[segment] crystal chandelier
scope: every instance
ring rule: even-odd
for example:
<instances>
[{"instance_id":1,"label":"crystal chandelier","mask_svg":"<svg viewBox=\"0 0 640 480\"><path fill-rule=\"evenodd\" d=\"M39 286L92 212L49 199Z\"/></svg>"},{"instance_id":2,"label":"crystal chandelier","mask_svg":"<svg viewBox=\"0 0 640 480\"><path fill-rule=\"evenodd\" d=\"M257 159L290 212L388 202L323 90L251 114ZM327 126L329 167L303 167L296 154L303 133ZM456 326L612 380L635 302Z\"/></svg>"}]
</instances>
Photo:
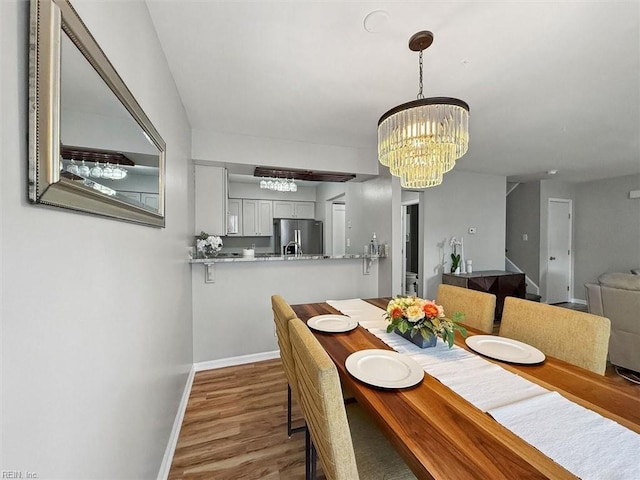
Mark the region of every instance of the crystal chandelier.
<instances>
[{"instance_id":1,"label":"crystal chandelier","mask_svg":"<svg viewBox=\"0 0 640 480\"><path fill-rule=\"evenodd\" d=\"M103 168L97 161L92 169L86 164L84 158L79 166L72 157L66 167L66 171L74 175L86 178L92 177L95 178L102 178L112 180L119 180L123 179L128 175L128 171L120 166L119 164L113 165L107 162Z\"/></svg>"},{"instance_id":2,"label":"crystal chandelier","mask_svg":"<svg viewBox=\"0 0 640 480\"><path fill-rule=\"evenodd\" d=\"M410 50L419 52L419 91L416 100L396 106L384 114L378 122L378 154L380 163L389 168L392 175L400 177L402 188L425 188L439 185L442 181L443 175L454 167L455 161L468 151L468 127L469 107L467 103L459 99L446 97L423 98L423 51L433 43L433 34L427 30L414 34L409 41Z\"/></svg>"},{"instance_id":3,"label":"crystal chandelier","mask_svg":"<svg viewBox=\"0 0 640 480\"><path fill-rule=\"evenodd\" d=\"M260 188L274 191L283 192L297 192L298 187L297 186L293 179L289 180L284 178L271 178L267 179L263 178L260 182Z\"/></svg>"}]
</instances>

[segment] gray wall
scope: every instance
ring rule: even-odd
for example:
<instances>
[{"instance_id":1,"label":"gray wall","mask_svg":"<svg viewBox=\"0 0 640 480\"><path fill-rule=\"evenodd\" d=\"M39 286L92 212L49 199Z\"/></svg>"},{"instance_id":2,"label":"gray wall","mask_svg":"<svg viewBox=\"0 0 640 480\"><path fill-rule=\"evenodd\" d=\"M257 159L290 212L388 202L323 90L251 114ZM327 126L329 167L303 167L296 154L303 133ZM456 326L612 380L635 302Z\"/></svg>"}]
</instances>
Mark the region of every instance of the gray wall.
<instances>
[{"instance_id":1,"label":"gray wall","mask_svg":"<svg viewBox=\"0 0 640 480\"><path fill-rule=\"evenodd\" d=\"M574 296L580 299L585 299L584 283L596 281L599 275L608 272L628 272L630 268L640 267L640 199L629 199L629 191L640 190L640 174L578 184L576 191L575 219L574 226L575 235Z\"/></svg>"},{"instance_id":2,"label":"gray wall","mask_svg":"<svg viewBox=\"0 0 640 480\"><path fill-rule=\"evenodd\" d=\"M380 245L387 244L390 250L394 241L392 225L392 218L395 211L399 218L399 202L394 198L392 183L388 169L384 169L378 178L362 183L363 213L364 221L361 228L364 233L375 232ZM393 258L378 259L379 265L378 296L391 296L393 291ZM377 161L374 157L373 161Z\"/></svg>"},{"instance_id":3,"label":"gray wall","mask_svg":"<svg viewBox=\"0 0 640 480\"><path fill-rule=\"evenodd\" d=\"M506 198L506 239L507 257L519 267L534 283L539 284L540 221L540 182L532 182L518 185ZM527 235L528 239L523 241L523 234Z\"/></svg>"},{"instance_id":4,"label":"gray wall","mask_svg":"<svg viewBox=\"0 0 640 480\"><path fill-rule=\"evenodd\" d=\"M2 302L2 419L1 470L32 471L40 478L125 479L149 479L157 476L192 361L191 294L191 271L185 259L193 227L192 179L189 174L190 128L143 1L119 2L116 9L110 2L73 1L75 7L167 143L166 229L157 229L32 205L27 202L27 111L29 3L0 1L2 60L2 175L1 203L2 221Z\"/></svg>"},{"instance_id":5,"label":"gray wall","mask_svg":"<svg viewBox=\"0 0 640 480\"><path fill-rule=\"evenodd\" d=\"M473 270L504 270L506 203L505 195L506 179L502 176L483 175L453 170L446 174L442 185L424 190L423 201L420 205L424 240L423 270L418 274L423 279L423 294L428 298L435 298L443 270L450 271L450 249L449 242L452 236L464 238L464 259L473 259ZM469 227L477 227L477 232L474 236L467 233Z\"/></svg>"}]
</instances>

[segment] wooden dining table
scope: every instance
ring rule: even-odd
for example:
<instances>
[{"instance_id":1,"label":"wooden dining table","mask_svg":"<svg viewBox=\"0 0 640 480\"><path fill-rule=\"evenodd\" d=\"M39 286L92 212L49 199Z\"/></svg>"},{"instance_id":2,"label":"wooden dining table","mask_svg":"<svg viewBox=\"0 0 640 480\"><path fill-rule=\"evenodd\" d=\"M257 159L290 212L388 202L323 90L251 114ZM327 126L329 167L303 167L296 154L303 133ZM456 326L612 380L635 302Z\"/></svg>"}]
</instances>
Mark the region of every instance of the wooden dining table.
<instances>
[{"instance_id":1,"label":"wooden dining table","mask_svg":"<svg viewBox=\"0 0 640 480\"><path fill-rule=\"evenodd\" d=\"M372 387L350 376L345 367L346 358L355 351L375 348L392 349L360 325L350 332L335 334L312 331L336 365L343 385L352 392L358 402L371 416L417 477L421 479L561 479L577 477L461 397L428 373L417 386L408 389L388 390ZM615 421L640 434L640 386L620 384L611 379L548 356L543 363L535 365L517 365L486 359L500 365L504 368L549 390L556 391L572 401ZM325 302L291 305L300 320L306 321L316 315L341 313ZM385 310L389 298L367 299L365 300ZM462 337L457 334L455 344L471 352ZM468 327L469 336L482 333Z\"/></svg>"}]
</instances>

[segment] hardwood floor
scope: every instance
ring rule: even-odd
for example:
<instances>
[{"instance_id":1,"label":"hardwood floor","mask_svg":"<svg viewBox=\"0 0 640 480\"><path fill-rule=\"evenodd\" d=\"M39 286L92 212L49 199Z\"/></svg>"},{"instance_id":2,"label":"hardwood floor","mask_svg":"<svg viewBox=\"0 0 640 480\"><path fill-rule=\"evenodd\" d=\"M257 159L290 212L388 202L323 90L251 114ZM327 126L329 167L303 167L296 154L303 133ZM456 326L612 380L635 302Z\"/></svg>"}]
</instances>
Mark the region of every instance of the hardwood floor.
<instances>
[{"instance_id":1,"label":"hardwood floor","mask_svg":"<svg viewBox=\"0 0 640 480\"><path fill-rule=\"evenodd\" d=\"M287 384L280 360L272 360L196 373L170 472L169 479L208 480L264 479L271 480L304 480L304 433L300 432L288 439L286 431L286 408ZM621 385L630 383L618 376L610 366L604 374ZM293 418L298 420L294 425L300 425L301 413L295 405ZM318 480L324 479L318 462Z\"/></svg>"},{"instance_id":2,"label":"hardwood floor","mask_svg":"<svg viewBox=\"0 0 640 480\"><path fill-rule=\"evenodd\" d=\"M295 433L289 440L286 429L287 384L280 359L200 372L196 373L169 476L169 480L184 479L230 480L235 479L304 480L304 432ZM299 409L295 406L293 416L294 420L302 418ZM295 426L303 423L297 420Z\"/></svg>"}]
</instances>

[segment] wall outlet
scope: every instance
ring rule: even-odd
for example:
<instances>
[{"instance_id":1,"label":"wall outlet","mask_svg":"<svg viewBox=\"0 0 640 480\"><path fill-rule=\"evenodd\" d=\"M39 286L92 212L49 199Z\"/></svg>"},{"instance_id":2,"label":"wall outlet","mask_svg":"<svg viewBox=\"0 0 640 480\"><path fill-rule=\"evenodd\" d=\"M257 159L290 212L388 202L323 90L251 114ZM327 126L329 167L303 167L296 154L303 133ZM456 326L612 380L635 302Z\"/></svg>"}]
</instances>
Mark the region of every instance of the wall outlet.
<instances>
[{"instance_id":1,"label":"wall outlet","mask_svg":"<svg viewBox=\"0 0 640 480\"><path fill-rule=\"evenodd\" d=\"M346 238L346 247L350 247L351 246L350 243L350 238Z\"/></svg>"},{"instance_id":2,"label":"wall outlet","mask_svg":"<svg viewBox=\"0 0 640 480\"><path fill-rule=\"evenodd\" d=\"M522 234L522 241L528 241L528 234Z\"/></svg>"},{"instance_id":3,"label":"wall outlet","mask_svg":"<svg viewBox=\"0 0 640 480\"><path fill-rule=\"evenodd\" d=\"M477 230L476 227L469 227L468 229L468 233L471 234L471 235L476 234Z\"/></svg>"}]
</instances>

